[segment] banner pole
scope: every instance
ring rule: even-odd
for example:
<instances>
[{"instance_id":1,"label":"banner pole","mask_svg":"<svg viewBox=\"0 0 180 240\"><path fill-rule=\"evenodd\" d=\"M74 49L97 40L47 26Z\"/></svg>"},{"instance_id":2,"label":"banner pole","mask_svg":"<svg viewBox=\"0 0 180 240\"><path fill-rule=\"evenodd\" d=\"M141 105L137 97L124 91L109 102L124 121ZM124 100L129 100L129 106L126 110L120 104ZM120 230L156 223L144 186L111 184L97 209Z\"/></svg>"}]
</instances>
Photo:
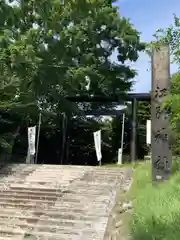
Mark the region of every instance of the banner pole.
<instances>
[{"instance_id":1,"label":"banner pole","mask_svg":"<svg viewBox=\"0 0 180 240\"><path fill-rule=\"evenodd\" d=\"M39 115L38 128L37 140L36 149L35 160L35 164L37 164L38 153L39 143L40 132L41 124L41 116L42 118L41 111Z\"/></svg>"}]
</instances>

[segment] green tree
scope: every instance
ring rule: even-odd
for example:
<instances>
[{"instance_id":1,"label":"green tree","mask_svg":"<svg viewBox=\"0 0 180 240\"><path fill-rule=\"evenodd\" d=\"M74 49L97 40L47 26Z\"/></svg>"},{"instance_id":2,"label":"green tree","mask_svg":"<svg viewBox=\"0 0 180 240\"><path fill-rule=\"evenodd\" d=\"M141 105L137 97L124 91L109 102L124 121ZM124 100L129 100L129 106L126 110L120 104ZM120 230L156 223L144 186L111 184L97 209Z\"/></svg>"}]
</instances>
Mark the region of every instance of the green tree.
<instances>
[{"instance_id":1,"label":"green tree","mask_svg":"<svg viewBox=\"0 0 180 240\"><path fill-rule=\"evenodd\" d=\"M175 154L179 154L180 153L180 149L179 145L180 141L180 116L179 112L180 106L180 76L179 71L171 76L171 91L169 95L167 97L165 103L163 107L171 109L171 121L173 150ZM171 52L171 55L173 62L177 64L178 68L180 67L180 18L175 15L174 16L174 24L165 29L160 29L156 32L155 36L157 41L151 43L151 47L158 47L160 43L161 44L166 43L164 44L169 44Z\"/></svg>"},{"instance_id":2,"label":"green tree","mask_svg":"<svg viewBox=\"0 0 180 240\"><path fill-rule=\"evenodd\" d=\"M61 127L60 122L62 111L68 116L75 115L79 108L82 110L86 108L91 109L99 108L101 104L72 104L66 100L66 96L80 94L96 94L104 96L117 94L120 96L131 89L136 72L135 70L126 65L126 61L136 61L138 58L138 53L144 49L144 44L141 43L139 34L129 22L127 19L120 16L117 7L109 6L105 0L81 0L63 1L63 4L56 0L49 1L45 0L23 0L14 5L10 5L5 1L1 1L0 9L1 13L0 22L0 58L2 77L8 84L15 78L17 85L15 88L16 92L16 102L30 105L22 115L22 120L27 122L27 124L36 120L39 109L43 110L43 124L53 131ZM112 61L111 56L115 51L117 54L116 62ZM115 106L111 104L105 108ZM14 97L12 103L16 103ZM12 3L16 1L11 0Z\"/></svg>"},{"instance_id":3,"label":"green tree","mask_svg":"<svg viewBox=\"0 0 180 240\"><path fill-rule=\"evenodd\" d=\"M26 1L22 0L18 6L11 7L14 15L14 27L20 31L14 33L10 31L16 41L8 45L10 66L15 66L12 70L16 73L18 77L27 78L33 86L33 90L43 103L47 103L56 104L58 108L62 105L60 102L60 96L64 96L70 94L79 94L83 93L108 95L118 93L129 90L132 84L132 80L136 73L123 63L127 60L136 61L138 57L138 51L142 50L145 46L140 41L139 34L125 18L120 18L118 13L117 8L108 6L105 0L88 0L64 1L63 7L58 1L42 1L36 0ZM115 50L117 50L117 57L119 64L111 61L110 57ZM87 81L89 81L89 89L87 90Z\"/></svg>"},{"instance_id":4,"label":"green tree","mask_svg":"<svg viewBox=\"0 0 180 240\"><path fill-rule=\"evenodd\" d=\"M173 58L173 62L177 63L179 67L180 63L180 18L175 15L174 16L174 24L169 26L168 28L164 29L158 29L156 33L154 35L156 39L156 41L154 42L152 42L152 46L157 46L158 48L158 45L163 43L168 44L169 44L171 50L171 54Z\"/></svg>"},{"instance_id":5,"label":"green tree","mask_svg":"<svg viewBox=\"0 0 180 240\"><path fill-rule=\"evenodd\" d=\"M179 72L174 74L171 77L171 91L169 95L168 95L166 99L165 106L163 106L167 108L170 107L171 111L171 123L172 137L172 141L173 153L179 155L180 153L180 111L179 113L180 107L180 74Z\"/></svg>"}]
</instances>

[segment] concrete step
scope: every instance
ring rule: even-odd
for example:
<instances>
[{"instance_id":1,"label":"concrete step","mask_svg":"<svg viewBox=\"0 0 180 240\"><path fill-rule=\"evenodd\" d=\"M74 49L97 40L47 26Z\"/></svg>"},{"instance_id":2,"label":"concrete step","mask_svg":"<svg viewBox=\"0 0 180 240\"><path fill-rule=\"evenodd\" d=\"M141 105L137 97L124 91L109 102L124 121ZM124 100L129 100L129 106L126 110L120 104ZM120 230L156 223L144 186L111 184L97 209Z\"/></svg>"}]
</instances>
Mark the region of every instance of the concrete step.
<instances>
[{"instance_id":1,"label":"concrete step","mask_svg":"<svg viewBox=\"0 0 180 240\"><path fill-rule=\"evenodd\" d=\"M16 212L12 212L14 213L10 215L10 213L5 212L1 213L0 214L0 221L4 220L8 220L15 219L28 222L29 223L37 223L37 221L41 220L43 221L48 219L49 224L58 224L60 223L59 219L64 220L73 220L86 221L91 221L97 219L98 214L96 214L88 213L88 215L82 214L77 214L73 212L65 213L61 212L63 213L52 214L48 213L42 214L38 216L34 216L32 213L30 217L29 211L27 214L29 215L27 217L25 213L23 214L25 215L20 215ZM103 217L107 217L105 216L100 216ZM36 213L35 215L37 215Z\"/></svg>"},{"instance_id":2,"label":"concrete step","mask_svg":"<svg viewBox=\"0 0 180 240\"><path fill-rule=\"evenodd\" d=\"M62 198L65 202L66 200L69 201L78 202L85 201L88 199L96 200L97 202L102 201L109 201L109 196L103 194L99 195L98 192L93 193L89 194L89 191L80 195L80 196L74 193L75 194L67 194L63 195L61 192L61 194L51 193L51 191L48 195L48 193L44 194L44 192L36 193L29 194L24 191L23 193L21 192L16 193L15 191L11 192L12 191L9 190L1 192L0 198L0 202L4 200L5 200L8 202L25 202L29 201L32 202L36 201L38 203L43 201L45 203L52 203L52 201L61 200ZM75 195L75 200L74 198Z\"/></svg>"},{"instance_id":3,"label":"concrete step","mask_svg":"<svg viewBox=\"0 0 180 240\"><path fill-rule=\"evenodd\" d=\"M61 188L57 188L56 185L53 187L43 186L39 186L38 183L37 184L33 186L28 184L13 184L11 185L11 189L13 189L17 191L18 190L24 190L36 192L38 193L39 192L45 192L43 191L55 193L57 192L61 192L63 189L61 191Z\"/></svg>"},{"instance_id":4,"label":"concrete step","mask_svg":"<svg viewBox=\"0 0 180 240\"><path fill-rule=\"evenodd\" d=\"M6 203L22 204L20 203L24 204L28 203L32 204L30 203L35 204L42 204L40 203L48 204L52 204L56 201L54 199L52 200L36 199L20 198L9 198L5 196L0 196L0 205Z\"/></svg>"},{"instance_id":5,"label":"concrete step","mask_svg":"<svg viewBox=\"0 0 180 240\"><path fill-rule=\"evenodd\" d=\"M10 192L6 193L8 192L1 192L0 195L0 200L5 199L12 199L10 200L14 199L18 200L19 199L26 199L27 201L36 200L40 200L44 201L45 200L51 201L55 201L58 199L56 198L62 197L62 194L57 195L53 195L53 197L50 193L50 195L46 194L48 195L42 194L29 194L23 193L25 194L19 193L17 194L13 192L8 191Z\"/></svg>"},{"instance_id":6,"label":"concrete step","mask_svg":"<svg viewBox=\"0 0 180 240\"><path fill-rule=\"evenodd\" d=\"M108 221L108 217L114 201L117 188L123 180L122 170L118 169L110 169L94 167L74 166L37 165L25 165L12 165L0 171L0 177L4 176L0 181L0 239L9 240L7 239L18 240L37 240L37 236L41 240L103 240L103 235ZM5 176L10 171L11 175Z\"/></svg>"},{"instance_id":7,"label":"concrete step","mask_svg":"<svg viewBox=\"0 0 180 240\"><path fill-rule=\"evenodd\" d=\"M62 228L62 232L61 233L57 233L56 230L59 230L55 228L51 230L53 231L51 232L43 231L39 231L39 229L30 230L30 229L25 230L27 229L13 228L12 231L10 227L5 227L1 230L2 227L0 225L0 230L2 233L2 239L7 240L11 239L16 240L34 240L38 239L47 240L53 240L58 239L56 240L75 239L79 239L83 240L84 239L88 240L97 239L102 239L104 232L102 231L95 232L95 231L89 228L84 229L83 233L80 231L83 229L75 230L71 228L70 228L67 230L66 230ZM94 238L96 234L97 237L101 236L101 238ZM87 236L84 238L82 237Z\"/></svg>"},{"instance_id":8,"label":"concrete step","mask_svg":"<svg viewBox=\"0 0 180 240\"><path fill-rule=\"evenodd\" d=\"M25 239L32 240L30 239L35 240L39 238L37 237L41 237L38 239L46 240L44 239L53 240L70 240L75 239L80 235L78 232L78 234L71 232L66 234L60 233L49 232L43 231L45 232L34 231L27 229L28 230L23 230L17 227L17 228L6 227L2 226L4 227L0 227L0 230L1 236L7 235L8 234L12 236L10 239L16 239L20 237L20 236L22 237L21 239L27 240Z\"/></svg>"},{"instance_id":9,"label":"concrete step","mask_svg":"<svg viewBox=\"0 0 180 240\"><path fill-rule=\"evenodd\" d=\"M55 203L55 201L49 200L51 201L45 200L41 200L17 199L10 199L6 198L8 199L0 199L0 208L3 207L3 208L8 207L13 207L19 209L19 208L26 209L37 209L37 208L41 209L44 207L46 207ZM101 207L101 208L106 205L107 205L107 202L100 200L102 201L99 201L87 202L87 200L82 201L81 199L71 198L70 199L66 197L67 198L61 198L63 199L57 202L56 201L55 208L57 208L57 209L62 206L67 207L71 206L80 208L80 209L89 205L96 205L97 208ZM51 206L52 210L54 207L55 206Z\"/></svg>"},{"instance_id":10,"label":"concrete step","mask_svg":"<svg viewBox=\"0 0 180 240\"><path fill-rule=\"evenodd\" d=\"M79 195L79 194L83 196L89 195L93 196L97 196L102 195L100 196L106 195L111 193L113 191L111 191L107 189L89 189L88 187L88 191L86 186L82 187L84 188L79 188L77 191L73 190L63 190L61 191L60 189L54 190L56 189L50 189L50 191L46 188L41 189L41 188L32 189L24 188L19 189L17 188L8 188L7 190L1 191L0 192L1 193L0 195L2 195L6 194L7 196L10 195L16 196L19 195L25 195L30 196L28 195L35 196L60 196L69 194L74 195Z\"/></svg>"},{"instance_id":11,"label":"concrete step","mask_svg":"<svg viewBox=\"0 0 180 240\"><path fill-rule=\"evenodd\" d=\"M91 228L93 224L92 221L88 220L81 220L75 219L77 220L62 219L56 220L50 219L44 219L40 218L39 220L36 218L19 218L2 218L1 216L0 221L0 226L17 227L21 228L23 230L34 229L34 228L39 230L40 231L44 231L52 232L54 228L55 229L58 230L58 229L62 231L64 227L69 227L69 229L73 229L74 226L79 226L79 228L82 228L84 226ZM6 222L5 224L5 220L8 220L7 224Z\"/></svg>"},{"instance_id":12,"label":"concrete step","mask_svg":"<svg viewBox=\"0 0 180 240\"><path fill-rule=\"evenodd\" d=\"M31 218L39 219L42 215L46 218L49 217L47 218L55 220L62 219L72 219L70 220L77 219L96 219L98 215L100 217L105 217L108 215L106 214L105 214L101 211L96 211L96 213L93 212L87 209L81 209L73 208L73 207L69 209L63 207L59 209L59 211L52 209L39 211L35 211L31 210L25 211L21 209L9 208L4 208L3 211L0 209L0 218L2 217L7 218L5 217L18 218L27 218L31 220Z\"/></svg>"}]
</instances>

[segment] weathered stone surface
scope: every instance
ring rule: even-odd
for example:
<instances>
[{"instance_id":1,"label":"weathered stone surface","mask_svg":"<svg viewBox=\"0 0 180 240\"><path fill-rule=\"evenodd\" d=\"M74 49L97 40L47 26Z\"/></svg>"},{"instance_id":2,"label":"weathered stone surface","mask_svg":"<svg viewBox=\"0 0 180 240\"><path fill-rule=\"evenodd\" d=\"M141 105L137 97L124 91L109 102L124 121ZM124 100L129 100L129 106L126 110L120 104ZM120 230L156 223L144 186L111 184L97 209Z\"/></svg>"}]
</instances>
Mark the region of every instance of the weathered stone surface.
<instances>
[{"instance_id":1,"label":"weathered stone surface","mask_svg":"<svg viewBox=\"0 0 180 240\"><path fill-rule=\"evenodd\" d=\"M105 231L110 213L115 203L116 192L119 188L126 189L126 183L125 179L129 177L123 169L78 166L65 166L43 165L10 165L0 169L0 240L14 239L36 240L34 239L49 240L66 240L70 239L75 240L103 240Z\"/></svg>"},{"instance_id":2,"label":"weathered stone surface","mask_svg":"<svg viewBox=\"0 0 180 240\"><path fill-rule=\"evenodd\" d=\"M125 195L128 190L129 192L130 187L132 184L132 180L131 176L132 172L131 171L127 171L125 175L125 177L121 185L121 186L116 193L115 205L114 206L109 217L108 222L104 236L104 240L120 240L118 239L125 240L129 240L132 238L129 234L130 229L128 228L129 224L130 216L132 213L132 203L131 201L127 201L127 195Z\"/></svg>"}]
</instances>

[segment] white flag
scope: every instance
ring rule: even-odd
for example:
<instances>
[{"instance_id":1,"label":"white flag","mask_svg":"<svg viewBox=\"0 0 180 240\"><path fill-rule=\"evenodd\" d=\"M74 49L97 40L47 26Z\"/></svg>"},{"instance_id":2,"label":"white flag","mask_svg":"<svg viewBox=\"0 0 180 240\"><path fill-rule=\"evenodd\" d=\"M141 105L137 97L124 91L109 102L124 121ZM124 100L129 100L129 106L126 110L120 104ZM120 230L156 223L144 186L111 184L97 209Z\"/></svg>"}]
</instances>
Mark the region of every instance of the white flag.
<instances>
[{"instance_id":1,"label":"white flag","mask_svg":"<svg viewBox=\"0 0 180 240\"><path fill-rule=\"evenodd\" d=\"M122 149L120 147L118 150L118 164L121 165L122 163Z\"/></svg>"},{"instance_id":2,"label":"white flag","mask_svg":"<svg viewBox=\"0 0 180 240\"><path fill-rule=\"evenodd\" d=\"M97 131L93 133L94 137L95 148L96 152L98 162L99 160L100 162L102 158L101 147L101 130Z\"/></svg>"},{"instance_id":3,"label":"white flag","mask_svg":"<svg viewBox=\"0 0 180 240\"><path fill-rule=\"evenodd\" d=\"M147 120L146 129L146 143L147 145L151 144L151 120Z\"/></svg>"},{"instance_id":4,"label":"white flag","mask_svg":"<svg viewBox=\"0 0 180 240\"><path fill-rule=\"evenodd\" d=\"M35 149L36 135L36 126L32 127L29 127L28 130L28 147L30 155L34 155L36 151Z\"/></svg>"}]
</instances>

